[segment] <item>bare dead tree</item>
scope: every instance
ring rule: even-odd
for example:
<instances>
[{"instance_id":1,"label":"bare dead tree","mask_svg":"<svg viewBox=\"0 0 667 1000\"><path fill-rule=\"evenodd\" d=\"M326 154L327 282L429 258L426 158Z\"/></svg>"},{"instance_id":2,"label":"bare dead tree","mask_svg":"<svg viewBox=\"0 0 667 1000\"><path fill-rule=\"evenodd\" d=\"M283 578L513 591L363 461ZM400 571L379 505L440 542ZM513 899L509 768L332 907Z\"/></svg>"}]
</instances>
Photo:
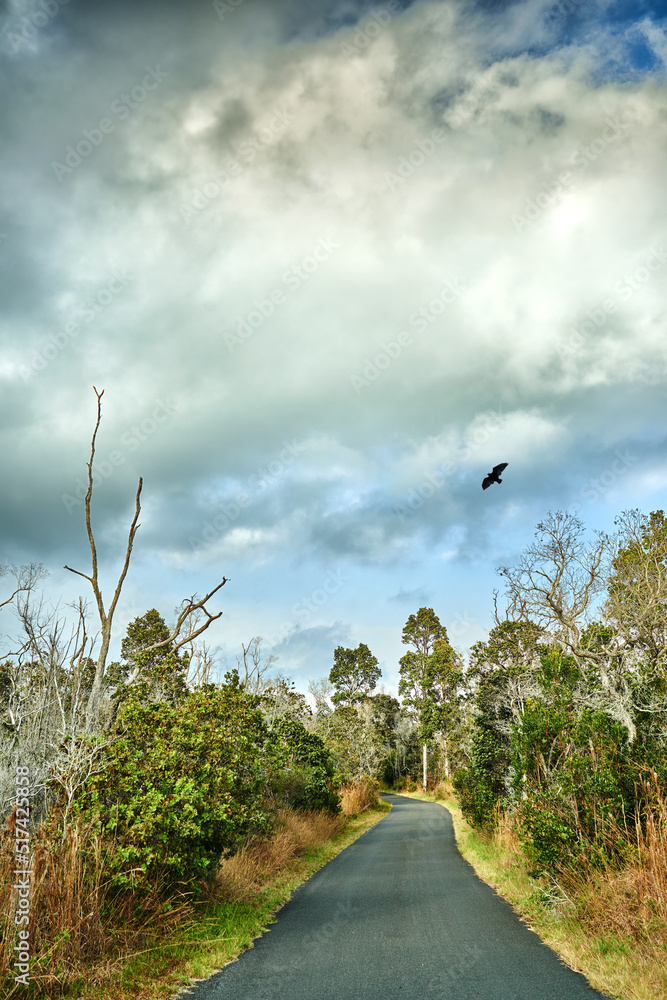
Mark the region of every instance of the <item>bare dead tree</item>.
<instances>
[{"instance_id":1,"label":"bare dead tree","mask_svg":"<svg viewBox=\"0 0 667 1000\"><path fill-rule=\"evenodd\" d=\"M130 526L124 561L111 603L106 611L99 584L98 559L91 521L91 502L93 490L93 466L96 439L101 420L101 400L105 390L99 391L93 386L97 399L97 418L91 442L90 458L88 462L88 487L85 499L85 522L91 554L91 573L87 574L67 566L65 568L89 581L94 595L100 622L101 645L98 653L94 678L87 704L85 727L89 733L98 727L105 669L111 639L113 619L129 567L134 540L139 527L140 501L143 481L140 476L135 499L135 512ZM192 642L223 614L212 615L205 605L228 580L224 576L222 581L201 599L195 594L185 599L181 604L176 623L169 638L148 647L147 651L170 645L174 652ZM206 617L202 625L198 624L202 613Z\"/></svg>"},{"instance_id":2,"label":"bare dead tree","mask_svg":"<svg viewBox=\"0 0 667 1000\"><path fill-rule=\"evenodd\" d=\"M66 569L81 576L90 582L94 594L101 625L101 644L97 660L95 675L86 710L86 729L91 730L97 723L105 666L111 639L112 621L128 569L135 536L139 527L140 501L143 480L140 476L135 501L135 512L130 528L124 563L119 578L114 595L108 610L106 610L99 585L98 570L98 559L91 522L91 501L93 490L93 464L95 452L95 442L101 419L101 400L105 390L99 391L93 386L97 399L97 419L92 437L90 459L88 463L88 487L85 498L85 519L92 560L91 575L85 574L66 565Z\"/></svg>"},{"instance_id":3,"label":"bare dead tree","mask_svg":"<svg viewBox=\"0 0 667 1000\"><path fill-rule=\"evenodd\" d=\"M228 578L224 578L207 594L202 599L195 594L181 602L176 622L169 637L149 646L144 647L144 651L148 652L172 644L173 652L177 652L182 647L192 643L199 636L216 620L221 617L222 612L212 616L205 605L218 590L228 582ZM184 626L188 627L186 633L181 637L181 631ZM206 617L203 624L199 626L202 614Z\"/></svg>"},{"instance_id":4,"label":"bare dead tree","mask_svg":"<svg viewBox=\"0 0 667 1000\"><path fill-rule=\"evenodd\" d=\"M4 607L10 605L22 594L31 593L39 581L48 575L48 571L40 564L31 563L31 564L18 567L14 566L6 566L0 565L0 578L9 572L13 575L15 582L15 586L13 591L10 596L0 602L0 610Z\"/></svg>"},{"instance_id":5,"label":"bare dead tree","mask_svg":"<svg viewBox=\"0 0 667 1000\"><path fill-rule=\"evenodd\" d=\"M600 692L588 691L584 700L590 707L603 708L626 727L631 741L635 738L636 728L633 716L633 697L627 657L629 650L625 637L615 629L607 639L592 643L586 640L584 632L593 621L593 614L604 613L595 600L605 587L608 577L609 558L615 550L615 541L599 531L595 541L587 544L583 538L584 527L579 519L569 513L555 512L539 524L536 533L537 543L525 549L517 567L502 567L497 571L505 578L509 616L515 620L532 621L581 666L592 665L599 676Z\"/></svg>"},{"instance_id":6,"label":"bare dead tree","mask_svg":"<svg viewBox=\"0 0 667 1000\"><path fill-rule=\"evenodd\" d=\"M258 694L264 690L269 682L265 674L277 660L277 656L272 654L266 659L262 660L261 646L262 636L253 636L247 644L241 643L242 649L242 656L237 658L240 679L249 693Z\"/></svg>"},{"instance_id":7,"label":"bare dead tree","mask_svg":"<svg viewBox=\"0 0 667 1000\"><path fill-rule=\"evenodd\" d=\"M85 737L70 736L64 743L59 745L53 744L54 760L51 767L50 781L62 787L65 799L65 808L63 816L63 842L66 836L68 816L76 793L92 775L102 773L106 766L103 756L105 750L120 738L90 740Z\"/></svg>"},{"instance_id":8,"label":"bare dead tree","mask_svg":"<svg viewBox=\"0 0 667 1000\"><path fill-rule=\"evenodd\" d=\"M590 619L594 599L604 585L604 559L608 546L608 538L600 532L592 545L586 544L582 538L584 527L581 521L573 515L563 512L549 513L544 521L538 524L536 533L537 543L526 547L517 567L500 567L498 572L507 582L508 615L515 620L532 621L546 632L558 635L565 646L578 648L582 630Z\"/></svg>"},{"instance_id":9,"label":"bare dead tree","mask_svg":"<svg viewBox=\"0 0 667 1000\"><path fill-rule=\"evenodd\" d=\"M207 685L211 682L211 674L216 662L213 654L210 648L204 640L200 643L192 643L190 649L190 654L187 685L191 690Z\"/></svg>"}]
</instances>

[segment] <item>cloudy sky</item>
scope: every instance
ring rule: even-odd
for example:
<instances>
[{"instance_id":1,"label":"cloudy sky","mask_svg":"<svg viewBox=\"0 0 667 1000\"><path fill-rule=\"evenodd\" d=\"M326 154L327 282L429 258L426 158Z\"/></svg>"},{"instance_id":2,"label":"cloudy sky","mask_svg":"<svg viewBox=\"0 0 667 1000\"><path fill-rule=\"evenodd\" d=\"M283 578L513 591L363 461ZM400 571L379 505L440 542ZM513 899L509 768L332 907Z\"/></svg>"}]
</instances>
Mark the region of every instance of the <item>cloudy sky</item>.
<instances>
[{"instance_id":1,"label":"cloudy sky","mask_svg":"<svg viewBox=\"0 0 667 1000\"><path fill-rule=\"evenodd\" d=\"M665 508L667 189L665 185L667 10L664 0L393 0L377 6L358 0L232 0L128 3L123 0L6 0L0 6L1 79L5 97L0 128L0 394L1 420L0 563L44 563L48 598L65 603L86 590L62 565L90 571L82 499L96 406L93 386L104 390L92 514L108 599L122 562L138 478L143 477L141 523L117 621L116 651L128 621L155 606L168 620L180 599L229 579L210 606L224 612L207 637L232 664L240 643L257 634L300 688L329 671L335 646L367 643L380 660L387 690L396 693L403 624L421 605L432 606L462 651L488 634L497 566L515 561L548 510L575 510L590 529L609 529L620 510ZM502 485L480 490L483 476L501 460L509 463Z\"/></svg>"}]
</instances>

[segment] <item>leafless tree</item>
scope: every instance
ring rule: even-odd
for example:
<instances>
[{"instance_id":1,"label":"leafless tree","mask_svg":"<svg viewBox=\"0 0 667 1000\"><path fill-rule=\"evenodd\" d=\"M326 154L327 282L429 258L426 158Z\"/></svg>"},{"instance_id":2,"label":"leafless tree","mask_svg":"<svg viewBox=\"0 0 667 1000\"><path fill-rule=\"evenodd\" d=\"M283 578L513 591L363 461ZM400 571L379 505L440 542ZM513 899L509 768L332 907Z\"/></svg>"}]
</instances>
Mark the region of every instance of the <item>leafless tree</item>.
<instances>
[{"instance_id":1,"label":"leafless tree","mask_svg":"<svg viewBox=\"0 0 667 1000\"><path fill-rule=\"evenodd\" d=\"M97 399L97 418L91 442L90 458L88 464L88 487L85 498L85 522L92 559L91 574L89 575L66 565L64 568L85 578L90 582L95 598L101 626L101 644L97 659L95 674L86 709L86 729L90 731L95 728L97 724L104 672L111 639L112 621L129 566L134 539L139 526L140 502L142 480L140 476L135 501L135 512L130 528L124 562L111 603L106 611L99 584L97 552L91 522L91 502L93 490L93 467L96 437L101 420L101 400L105 390L99 391L93 386Z\"/></svg>"},{"instance_id":2,"label":"leafless tree","mask_svg":"<svg viewBox=\"0 0 667 1000\"><path fill-rule=\"evenodd\" d=\"M308 684L308 691L315 701L315 710L318 718L328 716L333 711L331 699L334 689L333 685L326 676L317 680L311 680Z\"/></svg>"},{"instance_id":3,"label":"leafless tree","mask_svg":"<svg viewBox=\"0 0 667 1000\"><path fill-rule=\"evenodd\" d=\"M191 643L188 677L187 683L189 688L193 690L211 683L211 673L216 663L215 658L211 650L204 640L200 643Z\"/></svg>"},{"instance_id":4,"label":"leafless tree","mask_svg":"<svg viewBox=\"0 0 667 1000\"><path fill-rule=\"evenodd\" d=\"M236 656L240 679L249 693L254 694L261 694L270 682L266 675L268 671L279 658L271 653L266 659L262 659L261 644L262 636L253 636L246 645L242 641L242 656Z\"/></svg>"},{"instance_id":5,"label":"leafless tree","mask_svg":"<svg viewBox=\"0 0 667 1000\"><path fill-rule=\"evenodd\" d=\"M92 561L90 575L65 565L68 570L81 576L91 584L99 616L101 644L97 658L94 677L86 708L85 728L89 732L93 732L98 728L105 667L111 640L113 617L120 597L123 584L128 571L134 540L139 527L140 501L143 481L140 477L135 499L135 512L130 526L124 561L111 603L106 610L99 584L97 551L91 521L91 502L93 490L93 467L96 439L101 420L101 400L105 390L99 391L93 386L97 399L97 418L91 442L90 458L88 462L88 487L85 498L85 520ZM150 651L170 644L174 652L190 643L209 627L211 623L221 616L222 612L212 616L205 605L228 580L224 577L222 581L201 599L195 594L183 601L170 637L149 647ZM202 625L197 626L197 613L203 613L205 620Z\"/></svg>"},{"instance_id":6,"label":"leafless tree","mask_svg":"<svg viewBox=\"0 0 667 1000\"><path fill-rule=\"evenodd\" d=\"M538 524L536 533L537 543L526 547L517 567L500 567L498 572L507 582L508 617L515 620L532 621L547 633L557 634L563 644L571 648L578 648L582 631L590 619L594 600L604 586L605 573L604 558L608 548L608 538L599 532L594 544L587 544L582 537L585 529L581 521L573 515L563 512L549 513L545 521Z\"/></svg>"},{"instance_id":7,"label":"leafless tree","mask_svg":"<svg viewBox=\"0 0 667 1000\"><path fill-rule=\"evenodd\" d=\"M538 625L545 636L558 645L582 667L588 666L598 678L599 685L581 685L579 691L582 704L595 708L603 708L626 727L630 740L634 740L632 656L626 635L617 629L595 629L596 616L604 618L606 609L597 598L608 584L610 566L618 545L617 541L598 531L594 542L586 543L583 538L584 527L579 519L568 513L557 512L538 525L537 542L525 549L517 567L501 567L498 571L506 580L509 617L515 620L532 621ZM525 688L529 678L524 678L518 685Z\"/></svg>"},{"instance_id":8,"label":"leafless tree","mask_svg":"<svg viewBox=\"0 0 667 1000\"><path fill-rule=\"evenodd\" d=\"M41 564L33 563L19 567L4 565L0 565L0 578L9 573L14 577L15 586L11 594L0 602L0 610L12 604L20 596L33 592L38 582L49 574Z\"/></svg>"},{"instance_id":9,"label":"leafless tree","mask_svg":"<svg viewBox=\"0 0 667 1000\"><path fill-rule=\"evenodd\" d=\"M285 674L277 673L270 680L262 692L262 712L269 728L273 728L276 721L285 716L289 716L307 726L312 721L313 715L304 695L296 691L294 684Z\"/></svg>"},{"instance_id":10,"label":"leafless tree","mask_svg":"<svg viewBox=\"0 0 667 1000\"><path fill-rule=\"evenodd\" d=\"M53 760L50 771L50 781L61 787L65 798L65 807L62 820L64 841L66 836L68 816L76 793L93 774L103 773L106 766L103 756L105 750L120 738L108 739L96 738L92 740L85 736L69 736L61 745L52 744Z\"/></svg>"}]
</instances>

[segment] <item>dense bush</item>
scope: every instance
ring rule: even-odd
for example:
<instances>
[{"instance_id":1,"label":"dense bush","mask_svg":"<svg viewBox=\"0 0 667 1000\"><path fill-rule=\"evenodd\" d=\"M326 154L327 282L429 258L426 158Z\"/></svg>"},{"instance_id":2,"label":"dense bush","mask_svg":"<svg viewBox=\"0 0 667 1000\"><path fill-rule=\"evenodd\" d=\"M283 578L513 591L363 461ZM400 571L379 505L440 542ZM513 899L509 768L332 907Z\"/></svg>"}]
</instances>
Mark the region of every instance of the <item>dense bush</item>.
<instances>
[{"instance_id":1,"label":"dense bush","mask_svg":"<svg viewBox=\"0 0 667 1000\"><path fill-rule=\"evenodd\" d=\"M623 847L616 832L630 820L633 826L637 806L636 789L639 767L628 744L627 729L604 713L584 709L577 715L561 708L539 703L528 703L520 726L515 727L512 742L512 761L515 773L513 784L518 797L519 828L528 856L537 872L585 860L593 863L609 857L610 853Z\"/></svg>"},{"instance_id":2,"label":"dense bush","mask_svg":"<svg viewBox=\"0 0 667 1000\"><path fill-rule=\"evenodd\" d=\"M459 797L463 814L474 826L483 827L489 826L493 819L494 807L505 791L504 778L507 769L508 757L507 748L499 735L483 717L476 719L472 729L470 754L467 765L457 770L452 783Z\"/></svg>"},{"instance_id":3,"label":"dense bush","mask_svg":"<svg viewBox=\"0 0 667 1000\"><path fill-rule=\"evenodd\" d=\"M301 722L288 716L283 716L274 723L267 741L267 756L271 769L269 788L276 801L291 808L307 810L320 809L336 814L340 811L340 798L337 790L332 759L323 741L317 734L309 732Z\"/></svg>"},{"instance_id":4,"label":"dense bush","mask_svg":"<svg viewBox=\"0 0 667 1000\"><path fill-rule=\"evenodd\" d=\"M160 871L173 881L210 876L220 856L237 848L249 834L269 828L271 819L264 802L265 769L262 756L268 733L254 698L242 690L234 673L228 683L216 688L212 685L191 694L181 704L124 702L110 734L116 740L107 751L105 771L88 779L73 801L72 812L94 820L98 830L116 838L117 848L111 869L114 885L146 885Z\"/></svg>"}]
</instances>

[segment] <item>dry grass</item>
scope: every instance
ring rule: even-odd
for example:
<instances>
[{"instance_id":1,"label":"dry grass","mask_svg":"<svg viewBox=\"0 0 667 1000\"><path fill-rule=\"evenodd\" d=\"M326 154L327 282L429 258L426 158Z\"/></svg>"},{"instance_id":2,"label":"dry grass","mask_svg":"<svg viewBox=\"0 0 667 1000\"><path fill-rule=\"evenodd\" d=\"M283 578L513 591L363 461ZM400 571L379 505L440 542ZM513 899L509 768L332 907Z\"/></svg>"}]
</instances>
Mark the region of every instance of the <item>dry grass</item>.
<instances>
[{"instance_id":1,"label":"dry grass","mask_svg":"<svg viewBox=\"0 0 667 1000\"><path fill-rule=\"evenodd\" d=\"M167 892L157 883L149 895L110 892L104 881L108 857L113 845L92 834L90 825L68 824L63 837L59 816L54 815L30 836L33 855L30 907L30 954L36 957L29 974L32 990L39 995L60 995L84 976L87 982L102 985L133 956L152 950L150 946L194 925L195 913L191 892ZM267 839L251 839L236 854L222 862L216 881L206 889L206 902L232 900L252 902L269 882L312 848L325 844L345 827L345 817L316 811L299 813L281 809L274 832ZM0 983L12 984L7 997L23 987L13 983L13 949L17 939L13 921L16 903L13 888L15 812L11 813L0 839Z\"/></svg>"},{"instance_id":2,"label":"dry grass","mask_svg":"<svg viewBox=\"0 0 667 1000\"><path fill-rule=\"evenodd\" d=\"M335 816L322 812L279 811L276 827L268 838L249 840L236 855L222 862L217 880L207 886L182 885L183 892L158 882L149 894L113 891L107 881L113 842L97 836L80 820L63 826L63 816L55 811L31 835L32 868L30 906L30 995L50 997L79 996L124 1000L128 997L156 998L156 967L160 966L160 997L169 995L168 984L194 951L206 956L211 948L223 949L225 962L247 946L296 885L381 817L381 808L366 816L354 815L378 803L377 791L371 783L358 782L344 790L347 814ZM5 1000L14 1000L26 988L14 982L14 946L18 941L14 918L17 900L14 889L15 809L0 830L0 992ZM193 900L193 888L205 888L200 907ZM211 938L210 923L216 924Z\"/></svg>"},{"instance_id":3,"label":"dry grass","mask_svg":"<svg viewBox=\"0 0 667 1000\"><path fill-rule=\"evenodd\" d=\"M138 898L129 893L112 892L105 882L108 856L114 845L92 834L90 824L68 823L62 832L60 815L53 815L31 834L32 867L30 905L29 950L34 959L29 975L32 991L42 995L59 995L70 985L81 979L85 967L86 980L102 982L125 958L191 922L193 915L190 893L166 892L158 882L150 894ZM13 950L18 940L14 923L16 897L13 890L15 809L7 819L7 826L0 834L0 981L13 984L8 997L24 987L14 983Z\"/></svg>"},{"instance_id":4,"label":"dry grass","mask_svg":"<svg viewBox=\"0 0 667 1000\"><path fill-rule=\"evenodd\" d=\"M377 784L369 778L360 778L341 787L341 800L342 812L344 816L352 816L377 807L379 802Z\"/></svg>"},{"instance_id":5,"label":"dry grass","mask_svg":"<svg viewBox=\"0 0 667 1000\"><path fill-rule=\"evenodd\" d=\"M618 828L614 831L614 840L630 840L632 845L628 851L623 868L611 865L601 870L581 869L577 872L563 872L563 880L576 901L579 918L594 933L617 936L637 945L657 945L667 949L667 801L658 781L657 775L652 772L642 780L642 793L645 804L643 815L636 820L633 836L629 838L627 830Z\"/></svg>"},{"instance_id":6,"label":"dry grass","mask_svg":"<svg viewBox=\"0 0 667 1000\"><path fill-rule=\"evenodd\" d=\"M322 845L342 829L344 821L341 817L315 811L298 813L288 810L279 810L277 824L271 836L265 839L253 839L246 843L237 853L221 862L213 889L213 896L229 900L252 900L274 876L289 866L294 859L305 854L308 849Z\"/></svg>"}]
</instances>

